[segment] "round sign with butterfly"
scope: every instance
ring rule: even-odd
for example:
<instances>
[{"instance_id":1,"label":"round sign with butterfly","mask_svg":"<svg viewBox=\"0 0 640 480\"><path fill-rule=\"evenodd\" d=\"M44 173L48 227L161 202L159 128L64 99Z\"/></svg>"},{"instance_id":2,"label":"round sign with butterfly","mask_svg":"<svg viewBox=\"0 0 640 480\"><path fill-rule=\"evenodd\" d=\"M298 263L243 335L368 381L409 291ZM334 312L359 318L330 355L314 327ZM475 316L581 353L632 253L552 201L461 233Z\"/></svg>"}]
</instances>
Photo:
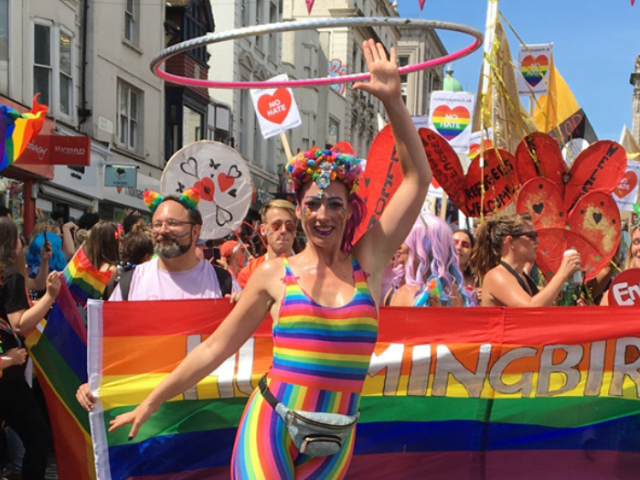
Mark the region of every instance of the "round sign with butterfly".
<instances>
[{"instance_id":1,"label":"round sign with butterfly","mask_svg":"<svg viewBox=\"0 0 640 480\"><path fill-rule=\"evenodd\" d=\"M185 189L193 187L199 191L200 197L198 208L203 218L202 239L218 239L230 234L239 227L248 212L253 190L251 174L245 160L236 150L222 143L211 141L200 141L188 145L179 150L171 157L164 170L161 181L161 192L164 197L171 195L180 196Z\"/></svg>"}]
</instances>

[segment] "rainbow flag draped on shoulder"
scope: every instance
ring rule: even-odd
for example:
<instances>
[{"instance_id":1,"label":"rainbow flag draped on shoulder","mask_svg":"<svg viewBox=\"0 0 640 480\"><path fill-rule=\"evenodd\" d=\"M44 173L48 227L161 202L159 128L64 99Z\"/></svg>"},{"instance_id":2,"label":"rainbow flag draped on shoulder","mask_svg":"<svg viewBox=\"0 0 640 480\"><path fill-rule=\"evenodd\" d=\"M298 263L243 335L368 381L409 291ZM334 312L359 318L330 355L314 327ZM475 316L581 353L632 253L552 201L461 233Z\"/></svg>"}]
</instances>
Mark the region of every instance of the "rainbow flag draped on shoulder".
<instances>
[{"instance_id":1,"label":"rainbow flag draped on shoulder","mask_svg":"<svg viewBox=\"0 0 640 480\"><path fill-rule=\"evenodd\" d=\"M354 456L346 478L374 480L404 478L454 479L616 479L637 478L640 459L640 309L617 307L511 309L497 308L381 308L380 314L380 333L364 387ZM247 398L271 363L272 345L268 319L241 349L195 387L167 403L145 424L134 441L127 441L128 428L107 434L109 421L139 403L189 352L215 330L230 307L221 301L193 300L183 301L89 303L89 359L91 388L101 400L90 416L99 480L228 479L230 458L237 426Z\"/></svg>"},{"instance_id":2,"label":"rainbow flag draped on shoulder","mask_svg":"<svg viewBox=\"0 0 640 480\"><path fill-rule=\"evenodd\" d=\"M37 94L33 100L33 104L31 112L22 114L10 107L4 105L0 105L0 135L3 141L0 145L0 171L10 166L15 162L25 149L30 140L38 134L43 127L48 107L37 102Z\"/></svg>"},{"instance_id":3,"label":"rainbow flag draped on shoulder","mask_svg":"<svg viewBox=\"0 0 640 480\"><path fill-rule=\"evenodd\" d=\"M93 451L88 414L78 403L75 397L76 389L88 380L87 361L87 330L80 316L77 303L86 303L87 298L100 298L111 275L98 272L88 261L80 248L63 273L65 280L43 330L35 330L29 337L30 351L45 397L50 417L59 476L60 480L69 479L87 480L95 478Z\"/></svg>"}]
</instances>

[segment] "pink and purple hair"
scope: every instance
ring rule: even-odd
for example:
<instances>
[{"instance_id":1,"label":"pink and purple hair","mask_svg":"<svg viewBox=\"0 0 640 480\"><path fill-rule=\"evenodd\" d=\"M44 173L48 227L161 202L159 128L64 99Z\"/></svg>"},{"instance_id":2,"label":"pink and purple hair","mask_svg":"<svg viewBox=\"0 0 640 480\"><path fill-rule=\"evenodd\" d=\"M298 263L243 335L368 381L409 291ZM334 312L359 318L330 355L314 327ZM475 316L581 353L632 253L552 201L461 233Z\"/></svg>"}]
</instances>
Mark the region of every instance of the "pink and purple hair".
<instances>
[{"instance_id":1,"label":"pink and purple hair","mask_svg":"<svg viewBox=\"0 0 640 480\"><path fill-rule=\"evenodd\" d=\"M459 261L451 230L445 221L433 215L426 214L420 216L414 225L404 243L409 249L408 258L403 269L399 266L394 269L394 273L404 276L406 284L419 287L422 291L426 286L427 280L430 275L435 275L441 281L445 294L450 295L453 291L453 287L455 283L461 292L464 278L459 268Z\"/></svg>"}]
</instances>

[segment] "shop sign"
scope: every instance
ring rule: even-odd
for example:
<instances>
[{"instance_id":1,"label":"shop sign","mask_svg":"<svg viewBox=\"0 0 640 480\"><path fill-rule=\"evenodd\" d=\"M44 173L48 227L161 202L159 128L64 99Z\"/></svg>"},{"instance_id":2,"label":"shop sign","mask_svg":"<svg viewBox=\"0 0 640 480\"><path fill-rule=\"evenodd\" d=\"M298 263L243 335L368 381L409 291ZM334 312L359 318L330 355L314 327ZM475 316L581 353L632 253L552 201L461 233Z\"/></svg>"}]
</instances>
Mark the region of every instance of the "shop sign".
<instances>
[{"instance_id":1,"label":"shop sign","mask_svg":"<svg viewBox=\"0 0 640 480\"><path fill-rule=\"evenodd\" d=\"M137 166L125 165L105 165L104 182L104 187L126 187L133 188L137 187Z\"/></svg>"},{"instance_id":2,"label":"shop sign","mask_svg":"<svg viewBox=\"0 0 640 480\"><path fill-rule=\"evenodd\" d=\"M23 153L18 160L18 164L31 165L55 165L90 166L91 137L86 136L44 135L41 134L33 138L29 143Z\"/></svg>"},{"instance_id":3,"label":"shop sign","mask_svg":"<svg viewBox=\"0 0 640 480\"><path fill-rule=\"evenodd\" d=\"M143 200L144 191L148 189L159 192L160 190L160 180L154 178L143 174L137 173L137 187L109 187L105 186L103 189L103 199L136 209L140 211L148 212L149 210L146 206Z\"/></svg>"}]
</instances>

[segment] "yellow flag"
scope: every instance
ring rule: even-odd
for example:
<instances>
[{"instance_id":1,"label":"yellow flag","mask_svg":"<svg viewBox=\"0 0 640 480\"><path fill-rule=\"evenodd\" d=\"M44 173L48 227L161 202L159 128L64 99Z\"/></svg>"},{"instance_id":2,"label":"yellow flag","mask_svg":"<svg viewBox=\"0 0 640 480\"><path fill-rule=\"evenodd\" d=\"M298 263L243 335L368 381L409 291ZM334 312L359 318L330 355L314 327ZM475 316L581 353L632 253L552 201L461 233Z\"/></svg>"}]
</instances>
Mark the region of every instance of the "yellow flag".
<instances>
[{"instance_id":1,"label":"yellow flag","mask_svg":"<svg viewBox=\"0 0 640 480\"><path fill-rule=\"evenodd\" d=\"M549 93L538 97L537 104L533 112L533 119L538 129L545 133L550 131L580 109L579 105L569 87L555 67L552 55L549 76Z\"/></svg>"},{"instance_id":2,"label":"yellow flag","mask_svg":"<svg viewBox=\"0 0 640 480\"><path fill-rule=\"evenodd\" d=\"M640 161L640 147L635 139L631 133L625 125L622 131L620 142L627 154L627 158L630 160Z\"/></svg>"}]
</instances>

